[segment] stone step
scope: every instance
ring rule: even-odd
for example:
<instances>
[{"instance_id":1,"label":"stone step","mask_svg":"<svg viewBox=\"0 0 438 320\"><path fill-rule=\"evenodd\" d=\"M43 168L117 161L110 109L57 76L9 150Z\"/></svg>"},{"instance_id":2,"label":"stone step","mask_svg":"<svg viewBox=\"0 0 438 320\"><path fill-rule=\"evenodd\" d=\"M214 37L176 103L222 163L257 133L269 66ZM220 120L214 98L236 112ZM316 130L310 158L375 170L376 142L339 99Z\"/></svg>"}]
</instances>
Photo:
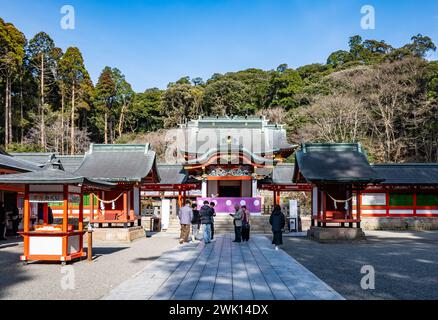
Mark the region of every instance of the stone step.
<instances>
[{"instance_id":1,"label":"stone step","mask_svg":"<svg viewBox=\"0 0 438 320\"><path fill-rule=\"evenodd\" d=\"M251 233L257 233L261 234L266 233L271 233L271 228L269 222L269 216L253 216L250 221L251 229ZM215 234L233 233L234 231L233 221L231 217L227 216L217 216L214 218ZM178 218L174 218L169 221L169 226L166 232L171 233L180 233L180 224Z\"/></svg>"}]
</instances>

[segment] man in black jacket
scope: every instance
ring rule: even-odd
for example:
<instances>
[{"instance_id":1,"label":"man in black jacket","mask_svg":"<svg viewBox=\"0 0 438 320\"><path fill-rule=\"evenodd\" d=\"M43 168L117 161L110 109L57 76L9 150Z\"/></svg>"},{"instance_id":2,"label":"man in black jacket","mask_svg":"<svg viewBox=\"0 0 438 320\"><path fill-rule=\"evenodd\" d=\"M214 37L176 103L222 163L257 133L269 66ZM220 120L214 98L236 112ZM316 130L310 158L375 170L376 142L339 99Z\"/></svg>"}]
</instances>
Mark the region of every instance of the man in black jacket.
<instances>
[{"instance_id":1,"label":"man in black jacket","mask_svg":"<svg viewBox=\"0 0 438 320\"><path fill-rule=\"evenodd\" d=\"M204 201L204 203L200 210L200 216L201 224L203 225L204 233L204 243L206 244L211 243L211 228L213 213L208 201Z\"/></svg>"},{"instance_id":2,"label":"man in black jacket","mask_svg":"<svg viewBox=\"0 0 438 320\"><path fill-rule=\"evenodd\" d=\"M214 218L216 215L215 209L214 208L216 204L214 203L216 202L210 202L210 206L212 211L212 215L213 213L211 220L211 240L213 240L214 236Z\"/></svg>"}]
</instances>

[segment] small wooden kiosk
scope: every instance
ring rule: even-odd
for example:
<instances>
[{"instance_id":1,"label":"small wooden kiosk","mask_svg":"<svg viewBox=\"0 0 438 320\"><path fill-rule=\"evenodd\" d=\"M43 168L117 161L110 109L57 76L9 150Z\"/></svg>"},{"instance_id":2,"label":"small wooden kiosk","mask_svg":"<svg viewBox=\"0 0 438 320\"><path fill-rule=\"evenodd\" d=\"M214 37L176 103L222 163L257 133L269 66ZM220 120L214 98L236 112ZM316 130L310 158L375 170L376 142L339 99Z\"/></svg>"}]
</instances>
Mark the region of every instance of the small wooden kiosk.
<instances>
[{"instance_id":1,"label":"small wooden kiosk","mask_svg":"<svg viewBox=\"0 0 438 320\"><path fill-rule=\"evenodd\" d=\"M40 171L18 174L7 175L0 178L0 184L11 185L24 185L24 204L23 231L19 233L24 237L24 252L20 259L25 263L29 261L59 261L65 264L69 261L83 257L83 237L85 233L83 219L83 193L98 190L109 190L114 184L103 182L99 182L65 172L59 163L52 163L49 167ZM61 221L55 220L49 225L50 204L62 203L63 213ZM39 203L43 209L42 214L38 214L38 223L31 228L30 224L31 208L31 203ZM79 206L79 213L78 218L69 220L69 206L74 203Z\"/></svg>"}]
</instances>

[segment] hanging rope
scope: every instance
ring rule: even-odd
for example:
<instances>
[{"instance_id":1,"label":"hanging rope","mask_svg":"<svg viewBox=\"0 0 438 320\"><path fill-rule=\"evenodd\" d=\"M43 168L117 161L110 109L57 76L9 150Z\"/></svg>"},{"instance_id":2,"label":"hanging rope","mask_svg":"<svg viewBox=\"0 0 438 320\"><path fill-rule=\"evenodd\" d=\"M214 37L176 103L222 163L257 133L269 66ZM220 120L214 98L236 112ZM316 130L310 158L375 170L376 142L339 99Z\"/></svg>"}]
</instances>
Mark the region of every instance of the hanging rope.
<instances>
[{"instance_id":1,"label":"hanging rope","mask_svg":"<svg viewBox=\"0 0 438 320\"><path fill-rule=\"evenodd\" d=\"M327 193L328 196L333 200L335 209L337 209L337 205L338 201L340 203L345 203L345 210L349 210L349 203L353 198L353 196L348 199L344 200L339 200L334 198L329 194Z\"/></svg>"},{"instance_id":2,"label":"hanging rope","mask_svg":"<svg viewBox=\"0 0 438 320\"><path fill-rule=\"evenodd\" d=\"M98 196L93 193L91 195L95 197L96 197L97 200L102 203L106 204L110 204L116 202L119 198L123 196L123 194L122 192L119 196L112 200L103 200L98 197Z\"/></svg>"},{"instance_id":3,"label":"hanging rope","mask_svg":"<svg viewBox=\"0 0 438 320\"><path fill-rule=\"evenodd\" d=\"M112 210L115 210L115 202L122 197L124 193L121 193L119 196L112 200L105 200L101 199L96 195L93 193L91 193L91 196L96 198L100 203L100 205L101 213L104 214L105 210L105 204L112 204ZM89 202L94 201L94 200L92 197Z\"/></svg>"}]
</instances>

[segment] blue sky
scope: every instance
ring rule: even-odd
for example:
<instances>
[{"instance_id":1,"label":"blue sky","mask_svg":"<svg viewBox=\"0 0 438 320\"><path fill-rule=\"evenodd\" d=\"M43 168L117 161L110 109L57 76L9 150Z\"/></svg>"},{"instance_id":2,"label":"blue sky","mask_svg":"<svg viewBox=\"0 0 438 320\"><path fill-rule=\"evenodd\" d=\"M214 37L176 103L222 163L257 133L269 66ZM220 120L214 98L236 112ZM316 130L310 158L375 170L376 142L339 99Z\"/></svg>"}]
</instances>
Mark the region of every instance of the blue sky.
<instances>
[{"instance_id":1,"label":"blue sky","mask_svg":"<svg viewBox=\"0 0 438 320\"><path fill-rule=\"evenodd\" d=\"M106 65L119 68L137 92L152 87L165 88L168 83L184 76L208 78L215 72L223 73L253 67L267 70L276 68L282 62L294 67L316 62L324 62L330 53L339 49L346 49L349 35L360 34L365 39L385 40L394 46L400 46L410 41L412 35L420 33L430 36L438 46L438 1L434 0L378 0L311 0L184 0L141 1L87 0L0 0L0 17L15 24L29 38L39 31L48 32L58 45L65 50L69 46L78 46L82 51L87 67L95 83L100 72ZM76 30L64 30L60 27L61 7L67 4L75 6ZM360 24L362 16L360 10L363 5L373 5L376 11L376 30L362 30ZM438 60L438 52L428 58Z\"/></svg>"}]
</instances>

